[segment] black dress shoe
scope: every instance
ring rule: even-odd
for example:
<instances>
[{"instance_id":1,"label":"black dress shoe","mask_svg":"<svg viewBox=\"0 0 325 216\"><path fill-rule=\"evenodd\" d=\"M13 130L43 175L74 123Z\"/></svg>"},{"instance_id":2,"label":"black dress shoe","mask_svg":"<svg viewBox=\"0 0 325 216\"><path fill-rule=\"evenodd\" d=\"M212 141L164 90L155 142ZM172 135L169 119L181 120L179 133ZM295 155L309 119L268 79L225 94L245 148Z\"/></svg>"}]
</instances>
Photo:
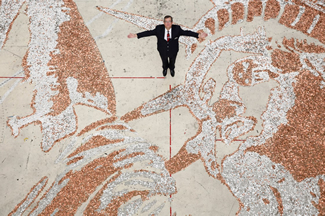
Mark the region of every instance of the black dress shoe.
<instances>
[{"instance_id":1,"label":"black dress shoe","mask_svg":"<svg viewBox=\"0 0 325 216\"><path fill-rule=\"evenodd\" d=\"M170 69L171 76L174 77L175 73L174 69Z\"/></svg>"},{"instance_id":2,"label":"black dress shoe","mask_svg":"<svg viewBox=\"0 0 325 216\"><path fill-rule=\"evenodd\" d=\"M167 74L167 69L163 69L163 76L166 76Z\"/></svg>"}]
</instances>

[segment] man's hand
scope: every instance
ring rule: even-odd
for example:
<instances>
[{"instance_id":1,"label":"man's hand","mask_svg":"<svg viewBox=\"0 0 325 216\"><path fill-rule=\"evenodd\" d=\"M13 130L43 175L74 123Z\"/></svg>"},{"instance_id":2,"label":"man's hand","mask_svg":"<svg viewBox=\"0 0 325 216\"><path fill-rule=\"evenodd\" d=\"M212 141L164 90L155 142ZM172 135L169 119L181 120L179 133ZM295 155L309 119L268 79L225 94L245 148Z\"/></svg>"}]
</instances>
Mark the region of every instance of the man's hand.
<instances>
[{"instance_id":1,"label":"man's hand","mask_svg":"<svg viewBox=\"0 0 325 216\"><path fill-rule=\"evenodd\" d=\"M137 34L130 33L128 36L128 38L136 38L137 36Z\"/></svg>"},{"instance_id":2,"label":"man's hand","mask_svg":"<svg viewBox=\"0 0 325 216\"><path fill-rule=\"evenodd\" d=\"M209 35L203 31L199 33L199 38L202 39L203 39Z\"/></svg>"}]
</instances>

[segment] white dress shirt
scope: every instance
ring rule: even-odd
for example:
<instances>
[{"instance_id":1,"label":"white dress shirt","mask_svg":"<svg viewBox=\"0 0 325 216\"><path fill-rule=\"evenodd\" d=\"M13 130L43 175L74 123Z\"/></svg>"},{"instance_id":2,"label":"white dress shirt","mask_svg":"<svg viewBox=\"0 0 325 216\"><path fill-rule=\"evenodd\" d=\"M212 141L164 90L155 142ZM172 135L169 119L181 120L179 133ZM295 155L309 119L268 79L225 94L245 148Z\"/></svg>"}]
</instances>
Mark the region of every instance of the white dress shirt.
<instances>
[{"instance_id":1,"label":"white dress shirt","mask_svg":"<svg viewBox=\"0 0 325 216\"><path fill-rule=\"evenodd\" d=\"M168 31L165 27L165 34L164 38L167 42L167 35ZM172 38L171 30L172 28L169 29L170 39Z\"/></svg>"}]
</instances>

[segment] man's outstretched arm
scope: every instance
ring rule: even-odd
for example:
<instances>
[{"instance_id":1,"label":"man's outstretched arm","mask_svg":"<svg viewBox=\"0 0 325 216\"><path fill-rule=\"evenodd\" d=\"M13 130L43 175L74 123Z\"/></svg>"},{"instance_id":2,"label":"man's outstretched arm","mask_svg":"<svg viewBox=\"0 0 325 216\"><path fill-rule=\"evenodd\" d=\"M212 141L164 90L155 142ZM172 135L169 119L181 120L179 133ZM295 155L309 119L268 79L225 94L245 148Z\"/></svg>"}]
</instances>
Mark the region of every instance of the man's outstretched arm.
<instances>
[{"instance_id":1,"label":"man's outstretched arm","mask_svg":"<svg viewBox=\"0 0 325 216\"><path fill-rule=\"evenodd\" d=\"M207 35L205 32L199 33L188 30L183 30L180 26L180 35L187 36L195 37L198 38L202 38L202 39L206 37Z\"/></svg>"},{"instance_id":2,"label":"man's outstretched arm","mask_svg":"<svg viewBox=\"0 0 325 216\"><path fill-rule=\"evenodd\" d=\"M157 30L157 26L155 29L151 30L149 30L141 32L134 34L130 33L128 36L128 38L133 38L137 37L138 39L144 37L156 35Z\"/></svg>"}]
</instances>

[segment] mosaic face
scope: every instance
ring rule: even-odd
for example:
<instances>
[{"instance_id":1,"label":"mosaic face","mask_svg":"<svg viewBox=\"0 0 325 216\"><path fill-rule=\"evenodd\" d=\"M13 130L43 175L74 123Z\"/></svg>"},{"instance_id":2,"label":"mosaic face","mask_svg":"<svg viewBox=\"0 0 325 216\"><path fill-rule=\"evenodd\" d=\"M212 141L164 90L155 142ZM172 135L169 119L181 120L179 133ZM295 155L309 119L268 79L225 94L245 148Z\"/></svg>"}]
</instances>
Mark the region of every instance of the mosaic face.
<instances>
[{"instance_id":1,"label":"mosaic face","mask_svg":"<svg viewBox=\"0 0 325 216\"><path fill-rule=\"evenodd\" d=\"M29 18L30 40L22 64L25 75L24 80L34 85L33 98L31 102L32 114L23 117L13 116L6 121L14 137L19 135L21 129L33 123L41 126L42 137L41 146L42 151L50 153L53 146L70 137L71 141L58 155L57 163L65 163L65 169L58 172L54 180L46 176L38 181L22 201L11 211L9 215L65 215L69 214L124 215L157 215L166 207L178 190L173 175L189 167L198 160L202 161L202 169L216 181L222 182L239 202L238 215L325 215L325 148L323 140L325 59L324 35L325 25L325 5L320 1L294 0L250 0L212 1L213 7L200 18L192 28L182 26L182 28L198 32L207 30L209 36L221 33L230 25L235 26L262 17L266 25L256 26L254 33L246 33L240 28L240 34L227 34L216 39L208 41L192 63L186 74L184 82L121 116L117 116L114 87L97 46L82 18L75 3L69 0L25 1L2 1L0 5L1 26L0 31L0 45L4 46L13 22L23 4L27 5L26 12ZM159 147L141 137L129 126L129 122L185 106L199 125L196 134L185 142L177 153L168 159L158 154ZM246 106L239 94L240 87L249 88L272 80L278 85L271 89L266 108L259 119L246 115ZM223 73L227 74L228 80L223 84L218 100L212 101L217 81L213 78L206 78L212 66L223 52L247 53L247 56L234 60ZM274 45L271 36L266 34L267 20L277 19L278 24L318 40L319 45L295 38L283 38ZM99 6L100 11L149 30L164 21ZM103 112L108 116L83 128L77 133L78 123L74 105L91 106ZM254 129L260 120L263 130L257 135L247 137L236 150L222 158L218 158L216 140L220 139L226 146ZM179 41L186 45L185 55L188 59L197 48L197 39L182 36Z\"/></svg>"}]
</instances>

